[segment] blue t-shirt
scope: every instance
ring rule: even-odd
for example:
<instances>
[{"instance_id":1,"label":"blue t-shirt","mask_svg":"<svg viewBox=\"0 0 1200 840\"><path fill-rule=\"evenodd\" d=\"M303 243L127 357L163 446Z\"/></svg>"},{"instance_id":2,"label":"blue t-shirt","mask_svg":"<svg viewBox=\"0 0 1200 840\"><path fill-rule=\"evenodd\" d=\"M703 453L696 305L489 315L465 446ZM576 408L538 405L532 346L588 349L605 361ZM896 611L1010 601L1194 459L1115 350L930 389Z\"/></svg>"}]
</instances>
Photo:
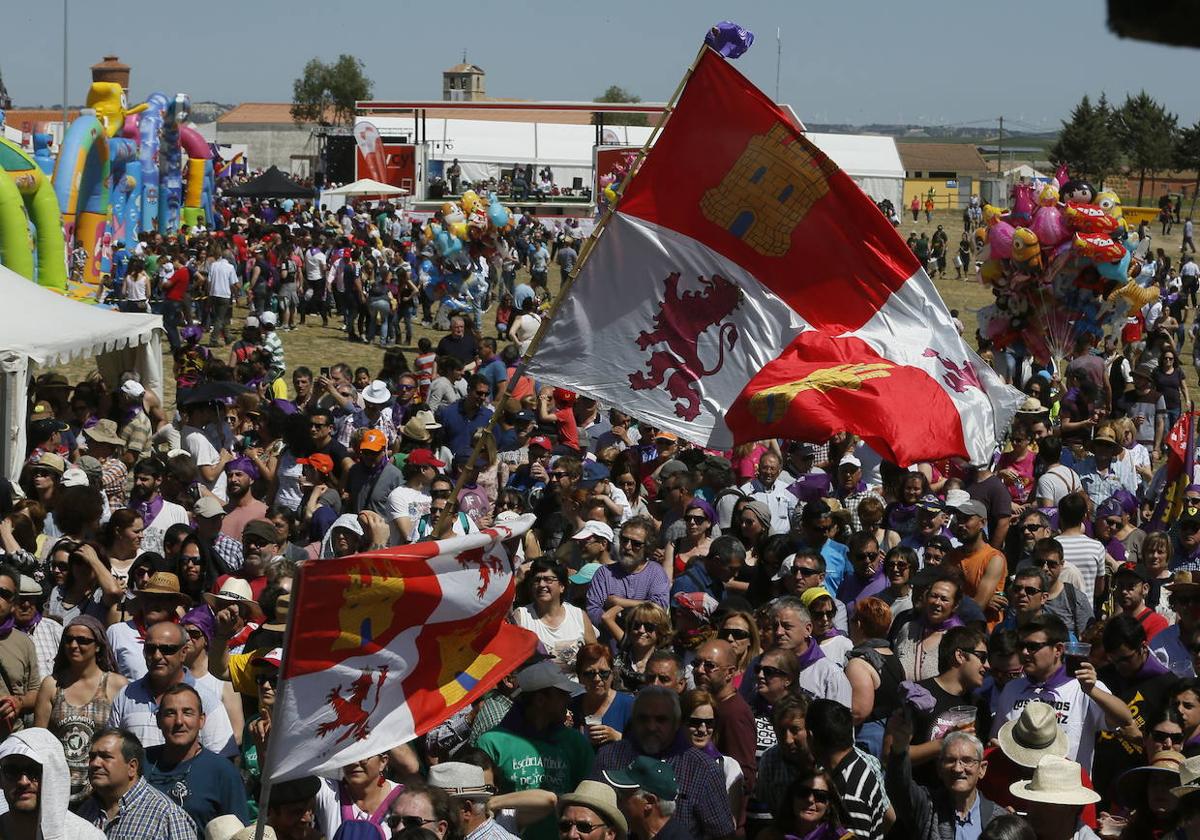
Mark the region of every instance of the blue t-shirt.
<instances>
[{"instance_id":1,"label":"blue t-shirt","mask_svg":"<svg viewBox=\"0 0 1200 840\"><path fill-rule=\"evenodd\" d=\"M463 411L462 400L441 406L436 413L438 422L442 424L446 444L453 454L469 453L472 447L472 435L476 429L486 427L493 413L493 408L484 406L479 409L473 418L466 417Z\"/></svg>"},{"instance_id":2,"label":"blue t-shirt","mask_svg":"<svg viewBox=\"0 0 1200 840\"><path fill-rule=\"evenodd\" d=\"M496 355L491 360L481 365L477 372L487 380L492 390L492 397L494 398L498 395L500 383L504 382L507 378L507 368L503 361Z\"/></svg>"},{"instance_id":3,"label":"blue t-shirt","mask_svg":"<svg viewBox=\"0 0 1200 840\"><path fill-rule=\"evenodd\" d=\"M192 759L180 763L168 770L160 769L164 745L146 748L145 778L147 782L185 810L197 827L198 836L203 837L206 824L216 817L225 814L234 814L244 823L249 821L248 809L245 788L238 771L230 761L204 748Z\"/></svg>"},{"instance_id":4,"label":"blue t-shirt","mask_svg":"<svg viewBox=\"0 0 1200 840\"><path fill-rule=\"evenodd\" d=\"M634 696L625 692L618 691L610 705L601 718L601 722L619 732L624 733L632 715L634 700ZM582 708L583 695L579 695L570 701L570 707L575 724L575 728L581 731L586 737L587 733ZM599 664L593 667L600 668Z\"/></svg>"}]
</instances>

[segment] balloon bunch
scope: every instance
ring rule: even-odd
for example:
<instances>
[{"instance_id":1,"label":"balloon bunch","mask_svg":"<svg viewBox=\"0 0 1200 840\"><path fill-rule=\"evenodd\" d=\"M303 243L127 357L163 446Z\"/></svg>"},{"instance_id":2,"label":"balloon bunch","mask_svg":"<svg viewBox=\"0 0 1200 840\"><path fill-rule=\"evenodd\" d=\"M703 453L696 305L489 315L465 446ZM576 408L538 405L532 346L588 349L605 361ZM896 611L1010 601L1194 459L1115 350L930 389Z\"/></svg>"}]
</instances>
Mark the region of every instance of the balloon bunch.
<instances>
[{"instance_id":1,"label":"balloon bunch","mask_svg":"<svg viewBox=\"0 0 1200 840\"><path fill-rule=\"evenodd\" d=\"M1040 363L1062 358L1069 344L1080 334L1102 335L1105 326L1123 320L1129 308L1139 308L1158 297L1157 287L1143 289L1131 279L1140 273L1140 263L1134 256L1138 236L1126 227L1119 197L1111 191L1099 192L1087 181L1069 178L1065 167L1060 167L1054 180L1041 184L1020 183L1013 187L1011 209L1003 210L986 204L983 211L984 227L976 232L976 243L982 247L978 279L992 290L996 302L978 311L979 334L998 348L1012 346L1029 351Z\"/></svg>"},{"instance_id":2,"label":"balloon bunch","mask_svg":"<svg viewBox=\"0 0 1200 840\"><path fill-rule=\"evenodd\" d=\"M513 228L515 221L512 212L501 203L494 192L485 198L472 190L467 190L462 195L459 202L446 202L441 208L440 221L432 220L422 228L423 240L432 245L437 256L441 259L456 265L474 256L488 256L495 251L498 235Z\"/></svg>"},{"instance_id":3,"label":"balloon bunch","mask_svg":"<svg viewBox=\"0 0 1200 840\"><path fill-rule=\"evenodd\" d=\"M621 187L630 174L632 168L637 158L637 152L626 152L619 157L613 165L609 172L601 176L599 180L600 191L599 202L602 209L607 209L615 206Z\"/></svg>"}]
</instances>

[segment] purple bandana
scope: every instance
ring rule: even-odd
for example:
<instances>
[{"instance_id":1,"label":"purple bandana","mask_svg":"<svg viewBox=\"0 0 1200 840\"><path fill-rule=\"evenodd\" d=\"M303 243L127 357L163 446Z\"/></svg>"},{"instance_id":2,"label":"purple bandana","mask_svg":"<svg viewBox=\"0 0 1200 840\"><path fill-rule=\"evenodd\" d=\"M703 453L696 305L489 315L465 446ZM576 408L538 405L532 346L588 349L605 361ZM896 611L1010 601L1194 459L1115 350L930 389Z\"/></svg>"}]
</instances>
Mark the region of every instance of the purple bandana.
<instances>
[{"instance_id":1,"label":"purple bandana","mask_svg":"<svg viewBox=\"0 0 1200 840\"><path fill-rule=\"evenodd\" d=\"M151 500L147 501L137 502L132 505L133 509L143 521L143 526L149 526L161 511L164 504L164 500L160 494L156 494Z\"/></svg>"},{"instance_id":2,"label":"purple bandana","mask_svg":"<svg viewBox=\"0 0 1200 840\"><path fill-rule=\"evenodd\" d=\"M235 470L243 472L254 481L259 479L260 473L257 467L251 459L243 455L233 459L226 464L225 471L231 471Z\"/></svg>"},{"instance_id":3,"label":"purple bandana","mask_svg":"<svg viewBox=\"0 0 1200 840\"><path fill-rule=\"evenodd\" d=\"M935 624L930 624L926 622L924 615L920 615L919 620L922 630L922 639L932 633L947 630L951 628L963 626L963 622L956 614L952 614L950 617L939 623Z\"/></svg>"},{"instance_id":4,"label":"purple bandana","mask_svg":"<svg viewBox=\"0 0 1200 840\"><path fill-rule=\"evenodd\" d=\"M1042 683L1037 683L1030 680L1030 687L1038 695L1045 693L1053 697L1057 698L1056 689L1071 682L1074 678L1072 675L1067 674L1065 664L1058 668L1047 680Z\"/></svg>"},{"instance_id":5,"label":"purple bandana","mask_svg":"<svg viewBox=\"0 0 1200 840\"><path fill-rule=\"evenodd\" d=\"M1137 673L1135 679L1142 680L1164 675L1170 673L1169 669L1151 652L1147 657L1143 665Z\"/></svg>"},{"instance_id":6,"label":"purple bandana","mask_svg":"<svg viewBox=\"0 0 1200 840\"><path fill-rule=\"evenodd\" d=\"M810 638L810 642L807 651L798 657L798 663L801 672L818 660L824 658L824 654L818 641Z\"/></svg>"},{"instance_id":7,"label":"purple bandana","mask_svg":"<svg viewBox=\"0 0 1200 840\"><path fill-rule=\"evenodd\" d=\"M20 621L14 623L17 629L27 634L31 634L42 620L42 616L40 611L35 611L33 618L26 624L22 624Z\"/></svg>"}]
</instances>

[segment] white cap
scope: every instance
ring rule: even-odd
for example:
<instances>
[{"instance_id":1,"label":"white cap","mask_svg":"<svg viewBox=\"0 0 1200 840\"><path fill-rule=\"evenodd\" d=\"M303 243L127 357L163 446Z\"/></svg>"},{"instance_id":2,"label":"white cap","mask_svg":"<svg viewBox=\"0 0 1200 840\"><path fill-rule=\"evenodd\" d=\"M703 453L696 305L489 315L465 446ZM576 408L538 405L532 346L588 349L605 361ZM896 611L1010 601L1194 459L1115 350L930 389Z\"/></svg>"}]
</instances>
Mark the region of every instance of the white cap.
<instances>
[{"instance_id":1,"label":"white cap","mask_svg":"<svg viewBox=\"0 0 1200 840\"><path fill-rule=\"evenodd\" d=\"M794 553L787 556L782 562L778 570L771 578L772 581L780 581L792 574L796 559L796 555Z\"/></svg>"},{"instance_id":2,"label":"white cap","mask_svg":"<svg viewBox=\"0 0 1200 840\"><path fill-rule=\"evenodd\" d=\"M606 540L611 544L614 540L614 533L611 527L606 523L593 520L589 520L584 523L582 528L572 537L572 540L583 540L593 536L598 536Z\"/></svg>"},{"instance_id":3,"label":"white cap","mask_svg":"<svg viewBox=\"0 0 1200 840\"><path fill-rule=\"evenodd\" d=\"M954 510L957 509L963 504L972 499L967 491L955 488L948 491L945 498L945 508Z\"/></svg>"},{"instance_id":4,"label":"white cap","mask_svg":"<svg viewBox=\"0 0 1200 840\"><path fill-rule=\"evenodd\" d=\"M140 383L135 380L130 379L123 383L120 388L121 393L130 398L139 398L145 395L145 389Z\"/></svg>"},{"instance_id":5,"label":"white cap","mask_svg":"<svg viewBox=\"0 0 1200 840\"><path fill-rule=\"evenodd\" d=\"M89 482L86 473L81 469L77 467L69 467L62 475L60 482L64 487L89 487Z\"/></svg>"},{"instance_id":6,"label":"white cap","mask_svg":"<svg viewBox=\"0 0 1200 840\"><path fill-rule=\"evenodd\" d=\"M245 327L252 327L256 328L260 326L260 321L256 316L252 315L248 315L245 319L244 324Z\"/></svg>"},{"instance_id":7,"label":"white cap","mask_svg":"<svg viewBox=\"0 0 1200 840\"><path fill-rule=\"evenodd\" d=\"M855 455L848 453L843 455L839 462L839 467L843 465L853 465L856 469L862 466L861 462Z\"/></svg>"},{"instance_id":8,"label":"white cap","mask_svg":"<svg viewBox=\"0 0 1200 840\"><path fill-rule=\"evenodd\" d=\"M262 325L267 326L273 326L277 324L277 316L275 312L271 311L267 311L262 313L260 321L261 320Z\"/></svg>"}]
</instances>

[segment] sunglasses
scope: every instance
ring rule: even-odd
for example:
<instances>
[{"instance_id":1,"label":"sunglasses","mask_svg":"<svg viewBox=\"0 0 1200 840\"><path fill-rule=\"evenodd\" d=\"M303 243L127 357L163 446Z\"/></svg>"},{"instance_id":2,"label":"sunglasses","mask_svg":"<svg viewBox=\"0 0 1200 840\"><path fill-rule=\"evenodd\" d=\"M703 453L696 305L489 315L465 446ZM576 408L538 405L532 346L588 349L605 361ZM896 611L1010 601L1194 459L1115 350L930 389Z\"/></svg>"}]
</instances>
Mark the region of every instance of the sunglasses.
<instances>
[{"instance_id":1,"label":"sunglasses","mask_svg":"<svg viewBox=\"0 0 1200 840\"><path fill-rule=\"evenodd\" d=\"M727 641L731 641L735 640L740 641L749 639L752 634L747 630L736 628L725 628L718 631L717 636L721 639Z\"/></svg>"},{"instance_id":2,"label":"sunglasses","mask_svg":"<svg viewBox=\"0 0 1200 840\"><path fill-rule=\"evenodd\" d=\"M1035 595L1044 593L1044 590L1037 587L1029 586L1018 586L1014 585L1012 589L1013 594L1022 593L1031 597Z\"/></svg>"},{"instance_id":3,"label":"sunglasses","mask_svg":"<svg viewBox=\"0 0 1200 840\"><path fill-rule=\"evenodd\" d=\"M1033 565L1038 567L1055 568L1062 566L1063 562L1062 560L1053 560L1042 558L1033 560Z\"/></svg>"},{"instance_id":4,"label":"sunglasses","mask_svg":"<svg viewBox=\"0 0 1200 840\"><path fill-rule=\"evenodd\" d=\"M978 659L982 663L987 661L988 652L985 650L982 651L971 648L957 648L957 650L964 653L972 656Z\"/></svg>"},{"instance_id":5,"label":"sunglasses","mask_svg":"<svg viewBox=\"0 0 1200 840\"><path fill-rule=\"evenodd\" d=\"M61 571L66 572L69 568L69 563L65 562L53 562L52 565L52 569L56 571Z\"/></svg>"},{"instance_id":6,"label":"sunglasses","mask_svg":"<svg viewBox=\"0 0 1200 840\"><path fill-rule=\"evenodd\" d=\"M815 802L822 804L826 804L830 801L831 795L828 790L816 789L806 786L796 787L795 794L796 799L811 799Z\"/></svg>"},{"instance_id":7,"label":"sunglasses","mask_svg":"<svg viewBox=\"0 0 1200 840\"><path fill-rule=\"evenodd\" d=\"M396 829L401 825L406 829L418 829L425 825L436 822L436 819L426 819L413 815L402 815L390 814L387 818L387 822L392 829Z\"/></svg>"},{"instance_id":8,"label":"sunglasses","mask_svg":"<svg viewBox=\"0 0 1200 840\"><path fill-rule=\"evenodd\" d=\"M25 777L32 781L40 781L42 778L42 769L41 765L34 762L28 762L24 763L10 763L0 764L0 775L11 781L18 781L21 777Z\"/></svg>"},{"instance_id":9,"label":"sunglasses","mask_svg":"<svg viewBox=\"0 0 1200 840\"><path fill-rule=\"evenodd\" d=\"M890 571L903 571L908 569L908 563L905 561L889 561L884 563L884 569Z\"/></svg>"},{"instance_id":10,"label":"sunglasses","mask_svg":"<svg viewBox=\"0 0 1200 840\"><path fill-rule=\"evenodd\" d=\"M1122 520L1118 518L1117 519L1105 518L1103 521L1105 525L1109 526L1109 527L1114 529L1118 529L1123 525Z\"/></svg>"},{"instance_id":11,"label":"sunglasses","mask_svg":"<svg viewBox=\"0 0 1200 840\"><path fill-rule=\"evenodd\" d=\"M1022 652L1031 654L1051 645L1052 643L1048 641L1037 642L1029 641L1022 641L1017 646L1018 650Z\"/></svg>"},{"instance_id":12,"label":"sunglasses","mask_svg":"<svg viewBox=\"0 0 1200 840\"><path fill-rule=\"evenodd\" d=\"M806 577L820 574L820 570L814 567L802 567L796 566L794 569L796 574L802 577Z\"/></svg>"},{"instance_id":13,"label":"sunglasses","mask_svg":"<svg viewBox=\"0 0 1200 840\"><path fill-rule=\"evenodd\" d=\"M589 680L597 679L604 680L608 680L612 674L612 670L590 670L580 672L580 677Z\"/></svg>"},{"instance_id":14,"label":"sunglasses","mask_svg":"<svg viewBox=\"0 0 1200 840\"><path fill-rule=\"evenodd\" d=\"M633 549L640 549L645 546L645 541L633 539L622 535L621 539L623 544Z\"/></svg>"},{"instance_id":15,"label":"sunglasses","mask_svg":"<svg viewBox=\"0 0 1200 840\"><path fill-rule=\"evenodd\" d=\"M715 718L689 717L686 722L689 728L698 729L711 729L715 728Z\"/></svg>"},{"instance_id":16,"label":"sunglasses","mask_svg":"<svg viewBox=\"0 0 1200 840\"><path fill-rule=\"evenodd\" d=\"M397 386L397 390L402 391L406 391L415 390L416 386L409 384L401 384Z\"/></svg>"},{"instance_id":17,"label":"sunglasses","mask_svg":"<svg viewBox=\"0 0 1200 840\"><path fill-rule=\"evenodd\" d=\"M790 678L790 674L787 671L770 666L760 666L759 671L766 679L783 678Z\"/></svg>"},{"instance_id":18,"label":"sunglasses","mask_svg":"<svg viewBox=\"0 0 1200 840\"><path fill-rule=\"evenodd\" d=\"M708 522L708 518L703 515L686 515L684 518L685 522L699 524Z\"/></svg>"},{"instance_id":19,"label":"sunglasses","mask_svg":"<svg viewBox=\"0 0 1200 840\"><path fill-rule=\"evenodd\" d=\"M831 609L829 610L812 610L811 614L814 619L830 620L836 615L836 609Z\"/></svg>"},{"instance_id":20,"label":"sunglasses","mask_svg":"<svg viewBox=\"0 0 1200 840\"><path fill-rule=\"evenodd\" d=\"M872 560L878 557L881 552L878 551L869 552L866 551L862 552L855 553L855 559L860 560Z\"/></svg>"},{"instance_id":21,"label":"sunglasses","mask_svg":"<svg viewBox=\"0 0 1200 840\"><path fill-rule=\"evenodd\" d=\"M569 474L564 471L552 471L549 476L554 479L560 479L567 476Z\"/></svg>"},{"instance_id":22,"label":"sunglasses","mask_svg":"<svg viewBox=\"0 0 1200 840\"><path fill-rule=\"evenodd\" d=\"M635 631L652 632L657 632L658 626L656 623L647 621L639 621L631 624L631 629Z\"/></svg>"},{"instance_id":23,"label":"sunglasses","mask_svg":"<svg viewBox=\"0 0 1200 840\"><path fill-rule=\"evenodd\" d=\"M1158 743L1177 742L1182 742L1184 737L1182 733L1166 732L1159 730L1152 730L1150 734L1154 741Z\"/></svg>"},{"instance_id":24,"label":"sunglasses","mask_svg":"<svg viewBox=\"0 0 1200 840\"><path fill-rule=\"evenodd\" d=\"M1039 523L1028 523L1024 525L1024 531L1028 533L1032 533L1047 527Z\"/></svg>"},{"instance_id":25,"label":"sunglasses","mask_svg":"<svg viewBox=\"0 0 1200 840\"><path fill-rule=\"evenodd\" d=\"M563 835L568 835L573 828L581 835L589 834L600 828L606 827L607 824L601 822L595 824L585 821L563 819L558 822L559 833Z\"/></svg>"},{"instance_id":26,"label":"sunglasses","mask_svg":"<svg viewBox=\"0 0 1200 840\"><path fill-rule=\"evenodd\" d=\"M8 601L12 601L16 594L14 591L6 588L0 587L0 599Z\"/></svg>"},{"instance_id":27,"label":"sunglasses","mask_svg":"<svg viewBox=\"0 0 1200 840\"><path fill-rule=\"evenodd\" d=\"M650 684L669 685L676 682L676 678L668 674L646 674L642 677L645 683Z\"/></svg>"},{"instance_id":28,"label":"sunglasses","mask_svg":"<svg viewBox=\"0 0 1200 840\"><path fill-rule=\"evenodd\" d=\"M277 684L278 678L278 674L258 674L255 679L256 683L260 686L269 685L273 686Z\"/></svg>"},{"instance_id":29,"label":"sunglasses","mask_svg":"<svg viewBox=\"0 0 1200 840\"><path fill-rule=\"evenodd\" d=\"M146 643L143 645L145 654L152 655L157 652L166 657L172 656L178 653L184 646L183 644L164 644Z\"/></svg>"},{"instance_id":30,"label":"sunglasses","mask_svg":"<svg viewBox=\"0 0 1200 840\"><path fill-rule=\"evenodd\" d=\"M88 647L97 643L96 639L88 636L70 635L64 635L61 640L63 645L65 646L73 643L81 647Z\"/></svg>"}]
</instances>

